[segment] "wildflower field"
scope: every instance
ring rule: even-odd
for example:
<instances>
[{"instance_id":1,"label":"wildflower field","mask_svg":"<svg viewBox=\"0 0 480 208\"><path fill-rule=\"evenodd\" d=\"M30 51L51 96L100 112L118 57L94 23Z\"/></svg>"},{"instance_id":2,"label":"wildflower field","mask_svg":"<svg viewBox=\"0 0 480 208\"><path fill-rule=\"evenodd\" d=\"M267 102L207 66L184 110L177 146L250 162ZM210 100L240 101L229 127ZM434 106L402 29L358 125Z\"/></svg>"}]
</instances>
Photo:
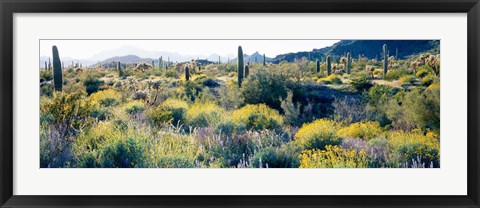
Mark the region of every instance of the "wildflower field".
<instances>
[{"instance_id":1,"label":"wildflower field","mask_svg":"<svg viewBox=\"0 0 480 208\"><path fill-rule=\"evenodd\" d=\"M100 62L95 64L63 63L61 58L62 48L50 45L53 60L40 68L40 167L45 168L440 168L440 54L435 49L398 56L399 48L389 48L389 43L371 49L379 52L377 57L370 57L357 53L353 49L338 53L333 51L318 53L300 54L290 60L269 58L261 55L257 58L245 58L242 46L232 49L232 53L239 54L230 60L218 61L195 59L188 61L171 61L166 57L158 57L136 63L117 61Z\"/></svg>"}]
</instances>

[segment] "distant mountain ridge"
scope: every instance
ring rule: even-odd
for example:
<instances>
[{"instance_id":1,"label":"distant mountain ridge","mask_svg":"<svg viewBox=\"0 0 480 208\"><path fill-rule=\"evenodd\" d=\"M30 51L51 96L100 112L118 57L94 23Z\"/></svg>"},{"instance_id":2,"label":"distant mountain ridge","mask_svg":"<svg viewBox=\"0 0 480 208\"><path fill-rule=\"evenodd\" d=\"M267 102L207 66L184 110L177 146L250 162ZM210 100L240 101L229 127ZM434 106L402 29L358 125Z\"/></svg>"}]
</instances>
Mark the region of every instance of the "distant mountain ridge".
<instances>
[{"instance_id":1,"label":"distant mountain ridge","mask_svg":"<svg viewBox=\"0 0 480 208\"><path fill-rule=\"evenodd\" d=\"M390 56L396 56L398 48L398 56L401 60L412 55L424 52L428 52L439 53L440 47L440 40L341 40L331 46L305 51L287 53L278 55L273 58L266 57L267 62L279 63L283 61L292 62L296 59L305 57L312 61L319 59L323 62L328 54L335 59L347 53L351 53L353 58L357 58L360 55L368 57L369 59L380 58L383 44L387 44ZM221 56L217 54L212 54L208 56L182 55L175 53L167 52L149 51L131 46L125 46L118 49L100 52L87 59L75 59L68 57L62 57L61 59L67 67L72 64L72 62L90 66L99 62L105 63L109 63L113 61L118 61L129 64L143 62L149 63L153 60L155 64L158 64L158 58L162 57L165 62L169 57L171 62L182 62L189 61L193 59L204 59L216 63L219 59L223 63L228 61L236 63L237 57L233 55ZM250 55L244 54L244 63L263 62L263 55L258 51ZM43 55L40 59L40 68L44 68L45 62L48 63L49 57ZM115 52L117 54L126 54L117 56L107 56Z\"/></svg>"},{"instance_id":2,"label":"distant mountain ridge","mask_svg":"<svg viewBox=\"0 0 480 208\"><path fill-rule=\"evenodd\" d=\"M382 48L383 44L387 44L390 56L395 56L398 48L398 59L404 59L412 55L424 52L428 52L439 53L440 41L438 40L342 40L331 46L318 49L314 49L311 51L297 52L278 55L274 58L272 62L277 63L284 61L292 62L296 59L304 57L310 57L309 60L314 60L319 59L323 61L327 55L330 55L337 58L347 53L351 53L354 58L360 55L364 56L370 59L379 58L381 57Z\"/></svg>"}]
</instances>

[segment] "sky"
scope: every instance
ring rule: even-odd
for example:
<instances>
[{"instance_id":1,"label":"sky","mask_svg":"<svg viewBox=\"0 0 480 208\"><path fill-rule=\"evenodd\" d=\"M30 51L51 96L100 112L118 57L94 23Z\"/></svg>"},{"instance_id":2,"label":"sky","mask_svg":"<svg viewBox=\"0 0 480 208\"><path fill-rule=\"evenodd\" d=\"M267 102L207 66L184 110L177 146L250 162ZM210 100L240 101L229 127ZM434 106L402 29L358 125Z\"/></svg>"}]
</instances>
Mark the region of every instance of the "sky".
<instances>
[{"instance_id":1,"label":"sky","mask_svg":"<svg viewBox=\"0 0 480 208\"><path fill-rule=\"evenodd\" d=\"M225 56L233 57L237 55L237 49L240 44L244 53L249 55L256 52L265 53L267 57L274 57L279 54L302 51L308 51L325 47L330 46L340 40L40 40L40 56L51 56L52 52L52 46L56 45L59 51L60 57L68 57L76 59L97 59L100 57L108 56L139 55L137 54L124 54L131 52L138 51L137 48L152 52L168 52L179 53L180 55L207 56L214 54ZM145 57L139 56L142 58L158 58L156 57Z\"/></svg>"}]
</instances>

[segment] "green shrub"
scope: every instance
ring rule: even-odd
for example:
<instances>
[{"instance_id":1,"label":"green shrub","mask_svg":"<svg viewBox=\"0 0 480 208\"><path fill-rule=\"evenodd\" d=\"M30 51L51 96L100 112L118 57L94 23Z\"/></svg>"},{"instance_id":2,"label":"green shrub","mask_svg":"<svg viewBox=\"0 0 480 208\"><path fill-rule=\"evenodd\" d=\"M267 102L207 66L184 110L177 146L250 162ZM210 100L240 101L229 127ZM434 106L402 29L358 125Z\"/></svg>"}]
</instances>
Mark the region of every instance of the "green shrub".
<instances>
[{"instance_id":1,"label":"green shrub","mask_svg":"<svg viewBox=\"0 0 480 208\"><path fill-rule=\"evenodd\" d=\"M218 87L219 85L219 84L215 79L202 75L204 76L201 76L197 77L194 81L198 84L208 87Z\"/></svg>"},{"instance_id":2,"label":"green shrub","mask_svg":"<svg viewBox=\"0 0 480 208\"><path fill-rule=\"evenodd\" d=\"M409 130L415 127L425 129L440 130L440 89L432 87L431 89L427 88L427 90L414 90L406 93L397 100L391 99L385 107L385 112L388 118L392 121L395 128L398 129Z\"/></svg>"},{"instance_id":3,"label":"green shrub","mask_svg":"<svg viewBox=\"0 0 480 208\"><path fill-rule=\"evenodd\" d=\"M256 73L251 75L243 81L241 90L244 98L245 103L256 104L263 103L271 107L276 109L280 109L280 102L279 98L283 98L287 96L287 92L294 84L287 78L277 73L266 70L260 70Z\"/></svg>"},{"instance_id":4,"label":"green shrub","mask_svg":"<svg viewBox=\"0 0 480 208\"><path fill-rule=\"evenodd\" d=\"M379 101L385 100L392 97L393 96L399 92L401 90L398 88L392 87L388 85L375 85L369 89L368 94L368 102L375 105L379 103Z\"/></svg>"},{"instance_id":5,"label":"green shrub","mask_svg":"<svg viewBox=\"0 0 480 208\"><path fill-rule=\"evenodd\" d=\"M299 167L300 163L299 156L302 149L294 143L290 142L278 147L270 146L262 149L256 153L253 157L252 162L253 167L258 167L279 168L295 168Z\"/></svg>"},{"instance_id":6,"label":"green shrub","mask_svg":"<svg viewBox=\"0 0 480 208\"><path fill-rule=\"evenodd\" d=\"M53 83L47 83L45 84L40 86L40 95L43 96L49 96L49 97L53 95Z\"/></svg>"},{"instance_id":7,"label":"green shrub","mask_svg":"<svg viewBox=\"0 0 480 208\"><path fill-rule=\"evenodd\" d=\"M218 88L218 96L219 94L217 101L222 107L228 110L235 109L239 108L244 102L241 91L237 84L230 81L231 82L227 82L226 86L222 86Z\"/></svg>"},{"instance_id":8,"label":"green shrub","mask_svg":"<svg viewBox=\"0 0 480 208\"><path fill-rule=\"evenodd\" d=\"M281 103L281 107L284 113L286 123L293 125L299 125L302 121L302 120L300 116L301 112L300 111L300 105L299 103L295 104L293 102L293 92L289 91L286 98L284 99L280 99Z\"/></svg>"},{"instance_id":9,"label":"green shrub","mask_svg":"<svg viewBox=\"0 0 480 208\"><path fill-rule=\"evenodd\" d=\"M104 86L104 81L101 80L96 77L96 76L89 74L85 80L84 79L84 84L87 94L89 95L98 91L103 84Z\"/></svg>"},{"instance_id":10,"label":"green shrub","mask_svg":"<svg viewBox=\"0 0 480 208\"><path fill-rule=\"evenodd\" d=\"M49 117L48 121L52 124L59 127L62 134L64 136L68 134L74 134L84 128L91 124L93 121L90 116L95 106L84 96L86 96L84 92L80 91L75 93L55 92L52 99L42 103L40 107L41 117Z\"/></svg>"},{"instance_id":11,"label":"green shrub","mask_svg":"<svg viewBox=\"0 0 480 208\"><path fill-rule=\"evenodd\" d=\"M53 80L53 72L49 70L44 70L46 71L40 71L40 83Z\"/></svg>"},{"instance_id":12,"label":"green shrub","mask_svg":"<svg viewBox=\"0 0 480 208\"><path fill-rule=\"evenodd\" d=\"M388 70L388 71L385 78L387 80L396 80L406 75L408 75L411 73L407 70L403 69L396 69L394 70Z\"/></svg>"},{"instance_id":13,"label":"green shrub","mask_svg":"<svg viewBox=\"0 0 480 208\"><path fill-rule=\"evenodd\" d=\"M125 141L116 141L106 146L102 152L101 159L102 157L102 167L107 168L135 168L144 161L143 152L145 147L143 143L132 137L128 137Z\"/></svg>"},{"instance_id":14,"label":"green shrub","mask_svg":"<svg viewBox=\"0 0 480 208\"><path fill-rule=\"evenodd\" d=\"M370 83L370 78L368 74L364 73L361 73L361 74L357 76L352 79L350 84L353 89L357 91L365 91L369 89L369 88L373 86L371 82Z\"/></svg>"},{"instance_id":15,"label":"green shrub","mask_svg":"<svg viewBox=\"0 0 480 208\"><path fill-rule=\"evenodd\" d=\"M93 118L95 118L99 120L105 120L111 116L112 114L110 110L110 109L104 107L100 107L98 106L94 108L93 109L90 115Z\"/></svg>"},{"instance_id":16,"label":"green shrub","mask_svg":"<svg viewBox=\"0 0 480 208\"><path fill-rule=\"evenodd\" d=\"M143 102L137 101L131 101L133 102L126 103L124 107L124 108L127 113L132 115L144 111L145 107L145 104Z\"/></svg>"},{"instance_id":17,"label":"green shrub","mask_svg":"<svg viewBox=\"0 0 480 208\"><path fill-rule=\"evenodd\" d=\"M232 118L235 123L239 124L243 124L248 127L246 128L258 130L265 129L280 129L283 124L283 117L275 110L270 108L264 104L252 105L249 104L244 107L233 112Z\"/></svg>"}]
</instances>

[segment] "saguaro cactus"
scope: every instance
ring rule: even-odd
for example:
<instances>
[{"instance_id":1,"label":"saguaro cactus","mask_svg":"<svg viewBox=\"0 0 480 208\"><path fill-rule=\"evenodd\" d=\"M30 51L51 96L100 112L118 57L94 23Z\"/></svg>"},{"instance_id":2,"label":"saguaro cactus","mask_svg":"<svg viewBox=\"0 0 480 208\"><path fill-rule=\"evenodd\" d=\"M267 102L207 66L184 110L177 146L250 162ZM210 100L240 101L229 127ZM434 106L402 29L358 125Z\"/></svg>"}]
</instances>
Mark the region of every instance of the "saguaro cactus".
<instances>
[{"instance_id":1,"label":"saguaro cactus","mask_svg":"<svg viewBox=\"0 0 480 208\"><path fill-rule=\"evenodd\" d=\"M263 66L266 66L266 61L265 54L263 54Z\"/></svg>"},{"instance_id":2,"label":"saguaro cactus","mask_svg":"<svg viewBox=\"0 0 480 208\"><path fill-rule=\"evenodd\" d=\"M218 56L218 64L221 64L221 58L222 57Z\"/></svg>"},{"instance_id":3,"label":"saguaro cactus","mask_svg":"<svg viewBox=\"0 0 480 208\"><path fill-rule=\"evenodd\" d=\"M388 49L386 44L384 44L383 47L383 65L384 79L385 79L388 69Z\"/></svg>"},{"instance_id":4,"label":"saguaro cactus","mask_svg":"<svg viewBox=\"0 0 480 208\"><path fill-rule=\"evenodd\" d=\"M48 70L47 66L47 62L45 60L45 68L43 69Z\"/></svg>"},{"instance_id":5,"label":"saguaro cactus","mask_svg":"<svg viewBox=\"0 0 480 208\"><path fill-rule=\"evenodd\" d=\"M155 67L154 60L151 61L152 69L153 71Z\"/></svg>"},{"instance_id":6,"label":"saguaro cactus","mask_svg":"<svg viewBox=\"0 0 480 208\"><path fill-rule=\"evenodd\" d=\"M247 78L249 74L249 66L247 65L245 65L244 70L244 77Z\"/></svg>"},{"instance_id":7,"label":"saguaro cactus","mask_svg":"<svg viewBox=\"0 0 480 208\"><path fill-rule=\"evenodd\" d=\"M243 63L243 51L241 46L239 46L238 49L237 66L238 85L240 88L243 80L244 61Z\"/></svg>"},{"instance_id":8,"label":"saguaro cactus","mask_svg":"<svg viewBox=\"0 0 480 208\"><path fill-rule=\"evenodd\" d=\"M326 59L327 76L329 76L331 73L331 57L329 56L327 56Z\"/></svg>"},{"instance_id":9,"label":"saguaro cactus","mask_svg":"<svg viewBox=\"0 0 480 208\"><path fill-rule=\"evenodd\" d=\"M121 63L119 62L117 62L117 69L119 73L119 77L122 79L124 76L124 72L121 66Z\"/></svg>"},{"instance_id":10,"label":"saguaro cactus","mask_svg":"<svg viewBox=\"0 0 480 208\"><path fill-rule=\"evenodd\" d=\"M316 63L316 72L319 73L320 71L320 62L317 58Z\"/></svg>"},{"instance_id":11,"label":"saguaro cactus","mask_svg":"<svg viewBox=\"0 0 480 208\"><path fill-rule=\"evenodd\" d=\"M347 53L347 65L346 63L347 67L346 65L347 71L347 73L350 74L351 72L351 57L350 53Z\"/></svg>"},{"instance_id":12,"label":"saguaro cactus","mask_svg":"<svg viewBox=\"0 0 480 208\"><path fill-rule=\"evenodd\" d=\"M61 66L61 62L59 56L58 50L56 46L55 45L52 47L53 59L53 63L54 81L54 87L55 91L62 91L63 79Z\"/></svg>"},{"instance_id":13,"label":"saguaro cactus","mask_svg":"<svg viewBox=\"0 0 480 208\"><path fill-rule=\"evenodd\" d=\"M189 69L187 65L185 68L185 77L186 81L189 81L190 74L189 76Z\"/></svg>"},{"instance_id":14,"label":"saguaro cactus","mask_svg":"<svg viewBox=\"0 0 480 208\"><path fill-rule=\"evenodd\" d=\"M158 63L159 70L163 65L163 58L162 55L159 59L159 65Z\"/></svg>"}]
</instances>

